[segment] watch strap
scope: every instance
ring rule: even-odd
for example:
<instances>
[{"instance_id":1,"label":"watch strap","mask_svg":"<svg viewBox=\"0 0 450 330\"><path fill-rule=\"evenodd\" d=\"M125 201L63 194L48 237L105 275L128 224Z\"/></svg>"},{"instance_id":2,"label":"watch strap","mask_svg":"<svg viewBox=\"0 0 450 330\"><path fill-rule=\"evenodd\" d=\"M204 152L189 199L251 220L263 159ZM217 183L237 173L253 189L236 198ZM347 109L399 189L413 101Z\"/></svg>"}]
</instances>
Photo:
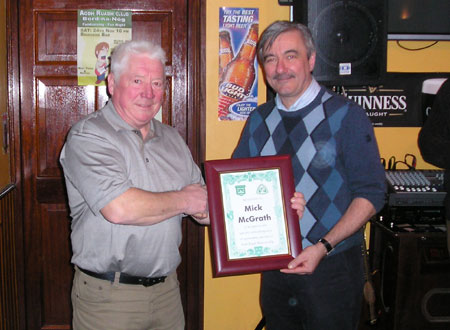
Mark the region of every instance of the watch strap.
<instances>
[{"instance_id":1,"label":"watch strap","mask_svg":"<svg viewBox=\"0 0 450 330\"><path fill-rule=\"evenodd\" d=\"M329 242L324 238L320 238L318 242L322 243L325 247L327 252L327 255L329 255L333 249L333 248Z\"/></svg>"}]
</instances>

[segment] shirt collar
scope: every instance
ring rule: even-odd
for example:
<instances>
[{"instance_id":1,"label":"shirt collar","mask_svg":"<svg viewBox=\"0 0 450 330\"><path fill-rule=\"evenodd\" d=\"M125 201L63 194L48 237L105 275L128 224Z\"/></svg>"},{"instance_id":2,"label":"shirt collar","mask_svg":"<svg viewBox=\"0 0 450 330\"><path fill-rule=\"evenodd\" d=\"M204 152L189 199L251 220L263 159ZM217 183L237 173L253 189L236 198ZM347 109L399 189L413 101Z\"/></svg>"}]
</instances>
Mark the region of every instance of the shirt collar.
<instances>
[{"instance_id":1,"label":"shirt collar","mask_svg":"<svg viewBox=\"0 0 450 330\"><path fill-rule=\"evenodd\" d=\"M138 132L140 131L133 127L123 120L117 112L111 99L110 99L105 106L103 112L105 117L116 131L126 130L129 131ZM160 136L161 132L157 119L153 118L150 123L150 127L151 131L147 136L147 138L151 138L155 137Z\"/></svg>"},{"instance_id":2,"label":"shirt collar","mask_svg":"<svg viewBox=\"0 0 450 330\"><path fill-rule=\"evenodd\" d=\"M295 111L304 107L311 103L316 97L320 91L321 88L317 81L313 78L310 84L303 94L299 97L293 105L288 109L284 106L278 94L276 94L275 101L277 108L281 110L288 111Z\"/></svg>"}]
</instances>

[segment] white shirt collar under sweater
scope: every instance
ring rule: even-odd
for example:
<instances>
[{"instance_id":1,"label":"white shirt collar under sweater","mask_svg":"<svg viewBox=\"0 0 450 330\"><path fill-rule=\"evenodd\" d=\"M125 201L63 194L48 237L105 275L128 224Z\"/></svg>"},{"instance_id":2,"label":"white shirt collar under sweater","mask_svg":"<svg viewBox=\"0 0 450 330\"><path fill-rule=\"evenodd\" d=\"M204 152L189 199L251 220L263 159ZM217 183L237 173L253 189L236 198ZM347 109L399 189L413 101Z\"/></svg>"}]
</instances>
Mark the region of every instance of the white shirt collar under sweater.
<instances>
[{"instance_id":1,"label":"white shirt collar under sweater","mask_svg":"<svg viewBox=\"0 0 450 330\"><path fill-rule=\"evenodd\" d=\"M312 80L310 84L303 94L299 97L295 103L288 109L284 106L278 94L276 94L275 101L277 108L281 110L288 111L295 111L304 107L311 103L316 97L318 94L321 88L320 86L314 78L312 78Z\"/></svg>"}]
</instances>

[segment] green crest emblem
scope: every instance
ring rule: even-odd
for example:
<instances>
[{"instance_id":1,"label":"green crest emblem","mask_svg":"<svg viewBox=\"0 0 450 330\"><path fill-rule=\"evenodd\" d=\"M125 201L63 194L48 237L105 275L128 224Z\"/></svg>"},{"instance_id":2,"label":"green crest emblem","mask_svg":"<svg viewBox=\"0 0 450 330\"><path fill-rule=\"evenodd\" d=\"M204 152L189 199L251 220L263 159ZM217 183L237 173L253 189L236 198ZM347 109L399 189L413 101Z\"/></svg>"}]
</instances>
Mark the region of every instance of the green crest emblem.
<instances>
[{"instance_id":1,"label":"green crest emblem","mask_svg":"<svg viewBox=\"0 0 450 330\"><path fill-rule=\"evenodd\" d=\"M240 196L246 195L245 194L246 192L245 185L238 185L234 188L236 189L236 194Z\"/></svg>"}]
</instances>

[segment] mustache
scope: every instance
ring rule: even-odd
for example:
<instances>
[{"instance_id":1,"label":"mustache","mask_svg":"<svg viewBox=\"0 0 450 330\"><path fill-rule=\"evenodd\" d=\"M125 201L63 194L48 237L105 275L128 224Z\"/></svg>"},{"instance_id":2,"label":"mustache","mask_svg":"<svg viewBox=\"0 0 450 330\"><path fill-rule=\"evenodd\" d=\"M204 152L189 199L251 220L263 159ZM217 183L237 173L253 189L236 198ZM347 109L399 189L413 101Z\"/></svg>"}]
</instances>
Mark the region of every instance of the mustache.
<instances>
[{"instance_id":1,"label":"mustache","mask_svg":"<svg viewBox=\"0 0 450 330\"><path fill-rule=\"evenodd\" d=\"M278 73L280 74L275 74L272 78L275 80L281 80L293 78L295 77L295 75L290 73Z\"/></svg>"}]
</instances>

